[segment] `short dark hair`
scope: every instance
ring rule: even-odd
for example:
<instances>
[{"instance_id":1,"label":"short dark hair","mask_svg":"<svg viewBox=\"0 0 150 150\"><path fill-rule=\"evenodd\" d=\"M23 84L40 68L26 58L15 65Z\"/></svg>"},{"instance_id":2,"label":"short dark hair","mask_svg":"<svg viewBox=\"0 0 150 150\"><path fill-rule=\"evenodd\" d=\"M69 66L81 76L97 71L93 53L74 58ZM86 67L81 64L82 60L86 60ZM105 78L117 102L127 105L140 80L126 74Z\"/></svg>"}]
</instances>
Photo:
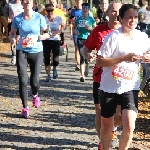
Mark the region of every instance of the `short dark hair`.
<instances>
[{"instance_id":1,"label":"short dark hair","mask_svg":"<svg viewBox=\"0 0 150 150\"><path fill-rule=\"evenodd\" d=\"M139 7L143 7L144 5L143 0L139 0L138 3Z\"/></svg>"},{"instance_id":2,"label":"short dark hair","mask_svg":"<svg viewBox=\"0 0 150 150\"><path fill-rule=\"evenodd\" d=\"M126 4L122 5L122 6L119 10L119 15L121 19L123 19L125 15L126 12L130 9L138 10L136 9L138 9L135 5L131 4Z\"/></svg>"},{"instance_id":3,"label":"short dark hair","mask_svg":"<svg viewBox=\"0 0 150 150\"><path fill-rule=\"evenodd\" d=\"M51 3L49 4L45 4L45 8L49 7L53 7L55 6Z\"/></svg>"}]
</instances>

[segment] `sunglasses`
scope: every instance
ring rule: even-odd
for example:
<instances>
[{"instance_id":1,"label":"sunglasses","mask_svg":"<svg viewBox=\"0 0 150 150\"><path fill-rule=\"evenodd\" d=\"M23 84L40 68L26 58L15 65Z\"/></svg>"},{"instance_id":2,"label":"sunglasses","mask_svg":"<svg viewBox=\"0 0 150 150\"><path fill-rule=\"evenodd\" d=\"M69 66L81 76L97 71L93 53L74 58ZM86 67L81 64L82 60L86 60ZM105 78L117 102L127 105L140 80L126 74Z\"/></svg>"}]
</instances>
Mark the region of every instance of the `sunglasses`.
<instances>
[{"instance_id":1,"label":"sunglasses","mask_svg":"<svg viewBox=\"0 0 150 150\"><path fill-rule=\"evenodd\" d=\"M89 9L89 6L84 5L86 6L84 6L83 4L82 8L85 9Z\"/></svg>"},{"instance_id":2,"label":"sunglasses","mask_svg":"<svg viewBox=\"0 0 150 150\"><path fill-rule=\"evenodd\" d=\"M46 12L51 12L55 10L53 9L48 9L50 10L46 10Z\"/></svg>"}]
</instances>

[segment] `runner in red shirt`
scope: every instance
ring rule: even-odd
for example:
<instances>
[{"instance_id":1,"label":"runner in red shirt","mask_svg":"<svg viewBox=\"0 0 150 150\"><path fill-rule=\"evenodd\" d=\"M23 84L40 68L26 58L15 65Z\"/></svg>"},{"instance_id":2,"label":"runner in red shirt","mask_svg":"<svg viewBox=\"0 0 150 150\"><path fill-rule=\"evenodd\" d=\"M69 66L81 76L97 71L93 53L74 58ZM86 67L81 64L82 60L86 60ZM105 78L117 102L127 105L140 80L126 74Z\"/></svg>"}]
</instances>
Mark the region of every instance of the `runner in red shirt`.
<instances>
[{"instance_id":1,"label":"runner in red shirt","mask_svg":"<svg viewBox=\"0 0 150 150\"><path fill-rule=\"evenodd\" d=\"M83 49L83 55L89 62L93 61L96 57L96 55L91 53L92 51L96 49L98 51L100 48L105 38L112 30L116 29L121 26L120 22L118 20L119 10L121 6L121 3L114 2L110 4L108 8L108 13L109 21L105 23L99 25L93 29L93 30L84 44L85 46ZM102 68L99 68L95 65L93 72L93 95L96 113L95 121L96 125L96 129L100 140L100 132L101 117L100 113L101 109L100 108L99 91L98 89L100 85L101 76L102 70ZM119 116L121 109L119 106L116 111L116 113L117 111L114 124L114 128L112 134L112 140L111 147L115 147L117 143L118 140L116 132L116 127L121 125L121 115ZM102 149L101 145L101 141L100 141L98 150L100 150Z\"/></svg>"}]
</instances>

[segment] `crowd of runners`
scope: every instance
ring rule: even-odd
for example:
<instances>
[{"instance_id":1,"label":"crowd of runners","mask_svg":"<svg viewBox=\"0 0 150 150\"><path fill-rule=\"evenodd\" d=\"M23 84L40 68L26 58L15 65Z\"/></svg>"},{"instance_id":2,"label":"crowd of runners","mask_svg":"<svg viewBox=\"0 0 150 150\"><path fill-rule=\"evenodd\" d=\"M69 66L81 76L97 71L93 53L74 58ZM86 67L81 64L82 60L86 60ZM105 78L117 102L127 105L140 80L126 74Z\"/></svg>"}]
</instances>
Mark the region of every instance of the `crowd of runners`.
<instances>
[{"instance_id":1,"label":"crowd of runners","mask_svg":"<svg viewBox=\"0 0 150 150\"><path fill-rule=\"evenodd\" d=\"M71 8L68 9L58 5L56 0L49 0L49 3L45 4L45 7L39 6L31 0L12 0L5 5L1 14L1 24L2 24L11 44L12 58L12 64L16 65L19 82L19 91L22 102L23 108L20 116L24 118L28 118L29 114L27 84L28 86L28 79L27 68L30 67L30 80L31 92L33 99L33 104L36 108L40 106L40 98L38 94L39 88L39 78L43 62L44 61L46 76L45 82L51 82L52 78L57 80L58 76L57 66L59 65L59 57L61 45L64 45L64 30L68 27L70 30L70 37L73 41L75 50L75 59L76 63L75 70L80 72L79 77L80 82L86 82L85 77L88 76L89 70L89 63L95 60L95 64L93 72L93 96L95 108L95 123L97 134L99 139L98 150L109 150L110 147L115 148L119 141L119 150L127 150L129 147L133 137L133 132L135 128L135 123L138 111L138 93L140 89L139 67L141 63L142 65L143 78L145 76L147 71L146 64L150 62L150 43L149 39L150 31L150 10L145 0L139 0L138 7L132 4L123 4L119 1L115 0L110 2L107 0L102 0L98 8L90 8L90 5L82 0L75 0L75 3L71 3ZM122 132L120 137L118 140L117 131L117 126L123 126ZM91 52L97 50L97 54ZM1 33L2 35L3 27Z\"/></svg>"}]
</instances>

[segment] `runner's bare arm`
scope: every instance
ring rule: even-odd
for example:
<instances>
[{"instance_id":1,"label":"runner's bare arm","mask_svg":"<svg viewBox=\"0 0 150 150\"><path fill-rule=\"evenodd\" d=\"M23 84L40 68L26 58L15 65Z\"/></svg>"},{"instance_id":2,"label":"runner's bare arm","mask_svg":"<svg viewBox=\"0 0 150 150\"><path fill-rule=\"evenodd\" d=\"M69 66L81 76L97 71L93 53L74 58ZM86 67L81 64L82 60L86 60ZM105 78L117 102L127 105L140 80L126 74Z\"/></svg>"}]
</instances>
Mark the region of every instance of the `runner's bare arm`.
<instances>
[{"instance_id":1,"label":"runner's bare arm","mask_svg":"<svg viewBox=\"0 0 150 150\"><path fill-rule=\"evenodd\" d=\"M92 52L85 46L84 46L81 52L85 59L86 58L87 59L88 58L88 54Z\"/></svg>"},{"instance_id":2,"label":"runner's bare arm","mask_svg":"<svg viewBox=\"0 0 150 150\"><path fill-rule=\"evenodd\" d=\"M133 53L128 53L130 54L119 56L121 57L111 58L105 58L100 55L99 55L97 59L96 64L98 67L108 67L113 66L124 61L134 62L140 59L140 56L137 55Z\"/></svg>"},{"instance_id":3,"label":"runner's bare arm","mask_svg":"<svg viewBox=\"0 0 150 150\"><path fill-rule=\"evenodd\" d=\"M81 52L84 58L88 60L88 62L91 62L96 59L96 55L95 54L91 54L93 53L85 46L84 46L82 51Z\"/></svg>"},{"instance_id":4,"label":"runner's bare arm","mask_svg":"<svg viewBox=\"0 0 150 150\"><path fill-rule=\"evenodd\" d=\"M15 46L17 41L16 38L16 34L17 30L15 29L11 29L11 31L9 33L9 38L12 46Z\"/></svg>"}]
</instances>

